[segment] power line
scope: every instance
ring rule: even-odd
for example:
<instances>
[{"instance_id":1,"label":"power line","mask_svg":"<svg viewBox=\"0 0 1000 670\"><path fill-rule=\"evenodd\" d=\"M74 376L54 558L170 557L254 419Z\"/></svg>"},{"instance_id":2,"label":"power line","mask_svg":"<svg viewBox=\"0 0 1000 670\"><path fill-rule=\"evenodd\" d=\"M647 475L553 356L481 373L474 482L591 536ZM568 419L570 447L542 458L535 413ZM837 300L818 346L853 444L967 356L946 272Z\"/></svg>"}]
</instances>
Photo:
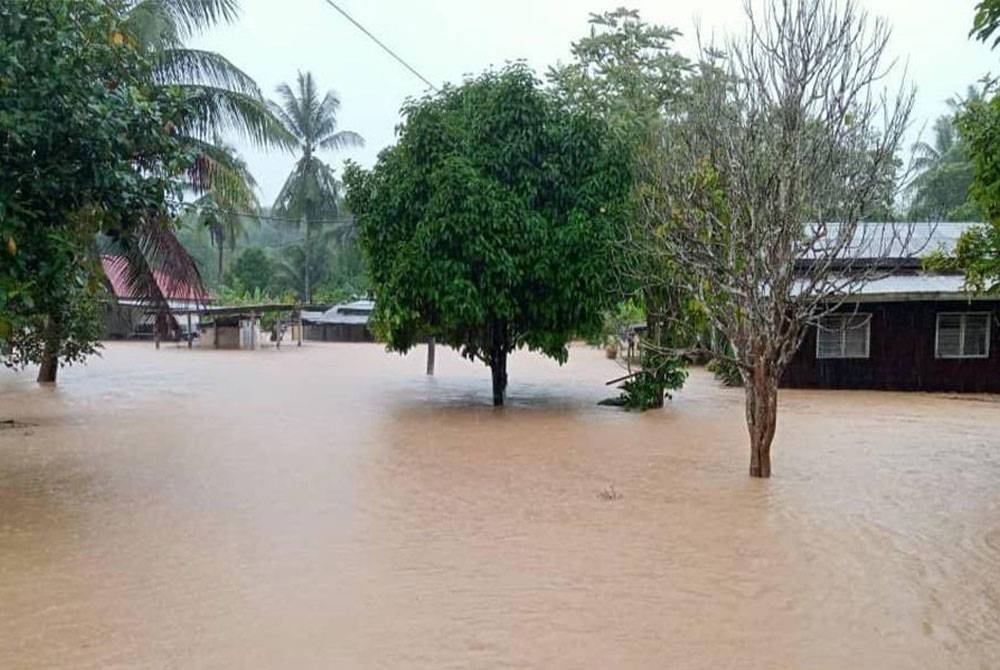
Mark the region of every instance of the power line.
<instances>
[{"instance_id":1,"label":"power line","mask_svg":"<svg viewBox=\"0 0 1000 670\"><path fill-rule=\"evenodd\" d=\"M436 86L398 55L391 49L332 0L325 0L325 2L338 12L354 25L397 61L433 90L438 90Z\"/></svg>"}]
</instances>

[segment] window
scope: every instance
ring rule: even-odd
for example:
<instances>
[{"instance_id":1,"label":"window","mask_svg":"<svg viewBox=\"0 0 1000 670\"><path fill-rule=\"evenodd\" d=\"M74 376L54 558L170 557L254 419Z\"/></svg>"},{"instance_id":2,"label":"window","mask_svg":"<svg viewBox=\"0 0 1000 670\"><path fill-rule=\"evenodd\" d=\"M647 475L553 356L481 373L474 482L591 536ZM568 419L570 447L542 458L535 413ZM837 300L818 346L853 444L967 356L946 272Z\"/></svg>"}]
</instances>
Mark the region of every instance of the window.
<instances>
[{"instance_id":1,"label":"window","mask_svg":"<svg viewBox=\"0 0 1000 670\"><path fill-rule=\"evenodd\" d=\"M990 323L990 313L939 313L937 317L936 340L936 358L989 358Z\"/></svg>"},{"instance_id":2,"label":"window","mask_svg":"<svg viewBox=\"0 0 1000 670\"><path fill-rule=\"evenodd\" d=\"M821 359L844 358L869 358L871 314L846 314L844 315L832 315L821 318L817 330L817 358Z\"/></svg>"}]
</instances>

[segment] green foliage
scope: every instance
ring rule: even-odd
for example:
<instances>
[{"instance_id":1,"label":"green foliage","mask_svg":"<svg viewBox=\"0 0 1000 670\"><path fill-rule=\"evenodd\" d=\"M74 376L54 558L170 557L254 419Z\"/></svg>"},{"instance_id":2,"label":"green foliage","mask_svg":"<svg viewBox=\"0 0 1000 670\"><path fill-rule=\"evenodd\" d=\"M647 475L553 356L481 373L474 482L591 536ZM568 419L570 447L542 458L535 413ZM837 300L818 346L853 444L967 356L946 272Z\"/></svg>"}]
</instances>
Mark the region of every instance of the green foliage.
<instances>
[{"instance_id":1,"label":"green foliage","mask_svg":"<svg viewBox=\"0 0 1000 670\"><path fill-rule=\"evenodd\" d=\"M272 261L262 249L255 247L245 248L235 259L226 275L226 286L240 287L249 291L265 291L273 285L274 265Z\"/></svg>"},{"instance_id":2,"label":"green foliage","mask_svg":"<svg viewBox=\"0 0 1000 670\"><path fill-rule=\"evenodd\" d=\"M738 387L743 385L743 380L738 368L730 359L722 358L714 358L707 364L706 369L713 373L714 377L724 385L730 387Z\"/></svg>"},{"instance_id":3,"label":"green foliage","mask_svg":"<svg viewBox=\"0 0 1000 670\"><path fill-rule=\"evenodd\" d=\"M677 100L683 89L683 79L689 66L688 60L673 51L674 40L681 34L675 29L643 22L638 11L620 8L614 11L590 15L590 34L572 44L573 62L550 68L548 78L558 96L571 107L586 110L603 118L630 142L642 141L672 103Z\"/></svg>"},{"instance_id":4,"label":"green foliage","mask_svg":"<svg viewBox=\"0 0 1000 670\"><path fill-rule=\"evenodd\" d=\"M617 303L614 307L605 311L602 318L602 326L599 338L592 339L589 343L599 345L617 344L623 332L629 327L645 322L645 314L641 304L634 296Z\"/></svg>"},{"instance_id":5,"label":"green foliage","mask_svg":"<svg viewBox=\"0 0 1000 670\"><path fill-rule=\"evenodd\" d=\"M245 222L252 221L259 224L254 215L259 206L256 195L256 183L245 162L239 157L234 149L216 138L213 146L206 149L216 158L210 158L207 152L198 158L197 163L206 165L203 181L195 184L196 192L203 194L189 205L185 218L190 227L208 232L211 245L217 249L217 263L216 274L221 277L224 272L224 250L228 247L231 251L235 249L237 240L246 237Z\"/></svg>"},{"instance_id":6,"label":"green foliage","mask_svg":"<svg viewBox=\"0 0 1000 670\"><path fill-rule=\"evenodd\" d=\"M957 264L965 270L968 284L976 290L997 290L1000 277L1000 198L1000 95L994 94L987 99L973 100L967 104L957 120L958 129L967 145L973 167L972 196L978 204L987 222L985 226L968 231L961 239L956 252Z\"/></svg>"},{"instance_id":7,"label":"green foliage","mask_svg":"<svg viewBox=\"0 0 1000 670\"><path fill-rule=\"evenodd\" d=\"M622 297L638 295L647 325L646 340L655 347L686 345L681 330L689 330L681 318L687 314L685 295L679 279L682 268L661 257L654 260L636 252L636 246L620 242L642 237L649 228L643 220L645 199L655 191L657 178L649 166L667 159L655 138L676 104L682 100L688 85L685 80L691 72L689 61L672 50L679 32L673 28L645 23L637 11L620 8L614 11L590 15L590 33L572 45L573 62L550 69L549 79L556 95L570 107L599 115L623 142L632 166L633 181L626 224L628 228L619 241L614 282L608 287L617 289ZM647 281L655 275L656 282Z\"/></svg>"},{"instance_id":8,"label":"green foliage","mask_svg":"<svg viewBox=\"0 0 1000 670\"><path fill-rule=\"evenodd\" d=\"M29 0L9 0L0 5L0 191L0 255L0 329L5 335L5 362L17 366L40 361L41 351L49 350L46 358L72 362L91 352L97 335L95 302L102 296L102 272L96 258L95 236L100 233L123 249L133 250L147 260L160 258L173 177L191 160L172 131L173 121L185 118L190 111L178 91L152 85L152 63L144 53L133 46L113 5L99 0L81 0L70 3L42 3Z\"/></svg>"},{"instance_id":9,"label":"green foliage","mask_svg":"<svg viewBox=\"0 0 1000 670\"><path fill-rule=\"evenodd\" d=\"M649 351L642 354L642 370L620 386L622 393L620 399L622 405L629 409L642 411L663 407L664 397L671 397L669 391L681 388L687 377L683 361L675 356Z\"/></svg>"},{"instance_id":10,"label":"green foliage","mask_svg":"<svg viewBox=\"0 0 1000 670\"><path fill-rule=\"evenodd\" d=\"M371 172L350 164L345 171L348 203L357 218L359 235L377 302L372 321L391 349L405 352L428 334L491 366L502 388L506 373L497 376L510 351L523 346L565 362L568 339L600 329L602 311L612 305L610 255L621 230L622 214L631 179L626 152L609 140L604 124L585 113L569 111L541 87L527 67L515 65L485 74L406 105L397 145L384 151Z\"/></svg>"},{"instance_id":11,"label":"green foliage","mask_svg":"<svg viewBox=\"0 0 1000 670\"><path fill-rule=\"evenodd\" d=\"M947 102L953 111L936 119L933 128L933 143L918 142L913 149L913 167L918 173L908 189L912 196L906 216L910 221L976 221L982 219L982 212L970 194L973 178L973 166L966 143L956 129L956 116L965 106L983 100L980 92L974 87L969 87L965 100L952 99Z\"/></svg>"},{"instance_id":12,"label":"green foliage","mask_svg":"<svg viewBox=\"0 0 1000 670\"><path fill-rule=\"evenodd\" d=\"M295 304L295 295L288 294L278 295L257 288L252 290L239 286L224 286L219 289L217 298L220 304L227 306L251 306ZM277 321L290 318L292 311L262 312L259 316L261 327L266 330L273 328Z\"/></svg>"},{"instance_id":13,"label":"green foliage","mask_svg":"<svg viewBox=\"0 0 1000 670\"><path fill-rule=\"evenodd\" d=\"M987 43L993 36L1000 24L1000 0L981 0L976 6L976 11L973 28L969 34L978 40ZM1000 43L1000 36L992 41L991 47L996 48Z\"/></svg>"}]
</instances>

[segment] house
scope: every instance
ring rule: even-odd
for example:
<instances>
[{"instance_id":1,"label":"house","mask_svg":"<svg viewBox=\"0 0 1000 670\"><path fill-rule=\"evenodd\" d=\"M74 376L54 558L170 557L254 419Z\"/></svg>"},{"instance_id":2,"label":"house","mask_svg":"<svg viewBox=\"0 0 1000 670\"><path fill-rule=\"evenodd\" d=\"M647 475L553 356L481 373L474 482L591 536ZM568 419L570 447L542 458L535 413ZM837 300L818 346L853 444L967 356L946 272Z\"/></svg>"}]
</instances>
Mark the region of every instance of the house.
<instances>
[{"instance_id":1,"label":"house","mask_svg":"<svg viewBox=\"0 0 1000 670\"><path fill-rule=\"evenodd\" d=\"M104 272L108 280L114 299L107 307L105 315L104 338L111 339L153 338L155 316L150 314L148 301L144 301L132 294L128 285L125 261L119 257L104 255L101 259ZM153 275L159 290L166 297L171 313L188 313L201 308L212 301L212 297L205 291L173 279L160 270L154 270ZM190 319L178 319L181 337L187 337L189 325L192 332L197 332L198 319L196 314Z\"/></svg>"},{"instance_id":2,"label":"house","mask_svg":"<svg viewBox=\"0 0 1000 670\"><path fill-rule=\"evenodd\" d=\"M375 303L371 300L364 299L335 305L325 311L303 311L301 316L306 340L348 342L373 342L374 338L368 327L368 322Z\"/></svg>"},{"instance_id":3,"label":"house","mask_svg":"<svg viewBox=\"0 0 1000 670\"><path fill-rule=\"evenodd\" d=\"M952 252L960 234L972 224L941 223L937 224L914 224L913 242L890 258L880 259L890 268L885 276L871 281L832 314L822 317L817 324L810 326L800 348L783 375L782 383L784 387L972 392L1000 392L1000 299L996 296L980 296L967 291L961 274L933 274L922 269L923 259L933 251Z\"/></svg>"}]
</instances>

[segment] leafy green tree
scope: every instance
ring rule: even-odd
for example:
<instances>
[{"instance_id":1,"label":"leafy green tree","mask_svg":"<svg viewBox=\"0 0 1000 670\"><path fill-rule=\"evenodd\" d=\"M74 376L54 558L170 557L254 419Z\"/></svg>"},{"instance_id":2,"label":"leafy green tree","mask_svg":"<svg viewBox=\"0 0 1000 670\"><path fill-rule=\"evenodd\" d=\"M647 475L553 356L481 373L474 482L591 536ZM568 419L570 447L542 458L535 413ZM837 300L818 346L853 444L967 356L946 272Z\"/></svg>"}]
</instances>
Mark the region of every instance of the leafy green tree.
<instances>
[{"instance_id":1,"label":"leafy green tree","mask_svg":"<svg viewBox=\"0 0 1000 670\"><path fill-rule=\"evenodd\" d=\"M255 247L243 249L236 257L226 275L226 284L231 286L250 291L260 291L265 292L273 286L275 269L272 261L262 249Z\"/></svg>"},{"instance_id":2,"label":"leafy green tree","mask_svg":"<svg viewBox=\"0 0 1000 670\"><path fill-rule=\"evenodd\" d=\"M956 255L958 264L966 273L970 286L980 291L994 291L1000 288L1000 200L1000 122L1000 96L995 95L988 100L981 100L970 103L958 117L958 127L967 145L973 168L971 194L983 213L986 224L965 233L959 243Z\"/></svg>"},{"instance_id":3,"label":"leafy green tree","mask_svg":"<svg viewBox=\"0 0 1000 670\"><path fill-rule=\"evenodd\" d=\"M143 268L166 267L177 280L199 284L197 274L173 236L168 198L173 193L174 177L190 160L171 123L191 113L183 96L174 90L150 85L152 65L144 52L134 47L115 7L100 0L49 3L9 0L0 7L0 196L0 234L6 254L0 263L0 332L4 363L15 367L40 362L39 381L55 381L59 363L76 362L94 351L98 331L96 302L101 296L103 275L95 241L98 236L131 254ZM128 273L128 280L145 295L160 289L142 284L152 272Z\"/></svg>"},{"instance_id":4,"label":"leafy green tree","mask_svg":"<svg viewBox=\"0 0 1000 670\"><path fill-rule=\"evenodd\" d=\"M967 102L957 117L956 124L972 163L972 180L970 192L986 223L966 232L960 240L956 252L956 264L965 271L967 281L974 290L993 292L1000 290L1000 96L990 86L984 96ZM1000 24L1000 3L996 0L984 0L978 4L971 34L981 41L990 42ZM1000 43L1000 39L993 39L991 47L995 49Z\"/></svg>"},{"instance_id":5,"label":"leafy green tree","mask_svg":"<svg viewBox=\"0 0 1000 670\"><path fill-rule=\"evenodd\" d=\"M283 291L288 291L298 296L299 299L306 303L312 302L314 289L326 281L329 273L332 254L330 233L326 231L315 234L308 244L304 242L295 243L283 248L275 260L275 284ZM308 284L311 292L307 295L304 291L304 287Z\"/></svg>"},{"instance_id":6,"label":"leafy green tree","mask_svg":"<svg viewBox=\"0 0 1000 670\"><path fill-rule=\"evenodd\" d=\"M341 104L339 98L331 91L320 97L312 74L299 72L295 90L287 84L280 85L277 90L281 104L271 103L270 108L290 135L294 137L301 155L278 195L273 207L275 215L289 218L304 230L304 247L311 248L313 239L328 221L335 219L338 213L338 186L333 169L317 156L318 151L331 151L364 144L362 137L351 131L338 130L337 116ZM308 303L311 299L312 285L315 281L306 258L308 254L302 253L304 264L301 268L303 299Z\"/></svg>"},{"instance_id":7,"label":"leafy green tree","mask_svg":"<svg viewBox=\"0 0 1000 670\"><path fill-rule=\"evenodd\" d=\"M599 330L602 311L612 303L610 254L621 229L622 214L631 180L626 152L609 138L605 123L587 114L569 110L551 93L544 91L529 69L516 65L480 76L405 105L397 145L383 151L371 172L350 164L345 171L346 199L356 218L376 300L374 322L392 350L404 352L428 335L491 367L494 405L502 405L507 385L508 353L523 346L564 362L568 356L567 343L572 336Z\"/></svg>"},{"instance_id":8,"label":"leafy green tree","mask_svg":"<svg viewBox=\"0 0 1000 670\"><path fill-rule=\"evenodd\" d=\"M688 60L674 51L674 43L680 32L672 28L645 23L637 10L621 8L614 11L590 15L590 33L572 45L573 61L549 69L548 78L555 94L571 108L598 114L623 142L634 164L633 175L631 226L623 241L632 240L649 228L641 220L646 211L641 205L643 194L653 189L656 177L649 164L671 159L663 155L654 138L675 105L685 94L690 67ZM681 386L685 376L677 373L678 357L665 354L665 349L685 345L690 337L689 301L680 281L648 281L651 276L662 278L681 274L684 266L675 263L671 272L662 272L666 259L657 259L655 269L644 254L635 254L635 245L623 244L615 256L618 266L617 278L622 301L636 294L642 298L647 327L641 343L643 371L629 382L631 389L642 388L644 392L632 396L641 397L641 408L662 407L666 390Z\"/></svg>"},{"instance_id":9,"label":"leafy green tree","mask_svg":"<svg viewBox=\"0 0 1000 670\"><path fill-rule=\"evenodd\" d=\"M973 167L965 144L955 126L956 115L966 105L981 100L982 96L975 87L969 87L965 100L952 99L948 101L951 112L938 118L933 125L933 143L919 142L913 148L913 169L918 173L910 187L912 198L908 208L907 217L915 221L966 221L979 220L982 215L977 205L969 196L973 178Z\"/></svg>"},{"instance_id":10,"label":"leafy green tree","mask_svg":"<svg viewBox=\"0 0 1000 670\"><path fill-rule=\"evenodd\" d=\"M970 35L983 42L988 42L993 36L1000 24L1000 0L981 0L976 6L976 12L972 29ZM1000 37L993 38L992 48L996 48L1000 43Z\"/></svg>"},{"instance_id":11,"label":"leafy green tree","mask_svg":"<svg viewBox=\"0 0 1000 670\"><path fill-rule=\"evenodd\" d=\"M674 51L674 43L680 32L673 28L645 23L637 10L621 8L614 11L590 15L590 34L572 44L573 61L550 68L548 78L556 94L571 107L586 110L605 118L612 128L624 134L626 140L638 145L643 143L684 89L684 77L689 67L687 59Z\"/></svg>"}]
</instances>

